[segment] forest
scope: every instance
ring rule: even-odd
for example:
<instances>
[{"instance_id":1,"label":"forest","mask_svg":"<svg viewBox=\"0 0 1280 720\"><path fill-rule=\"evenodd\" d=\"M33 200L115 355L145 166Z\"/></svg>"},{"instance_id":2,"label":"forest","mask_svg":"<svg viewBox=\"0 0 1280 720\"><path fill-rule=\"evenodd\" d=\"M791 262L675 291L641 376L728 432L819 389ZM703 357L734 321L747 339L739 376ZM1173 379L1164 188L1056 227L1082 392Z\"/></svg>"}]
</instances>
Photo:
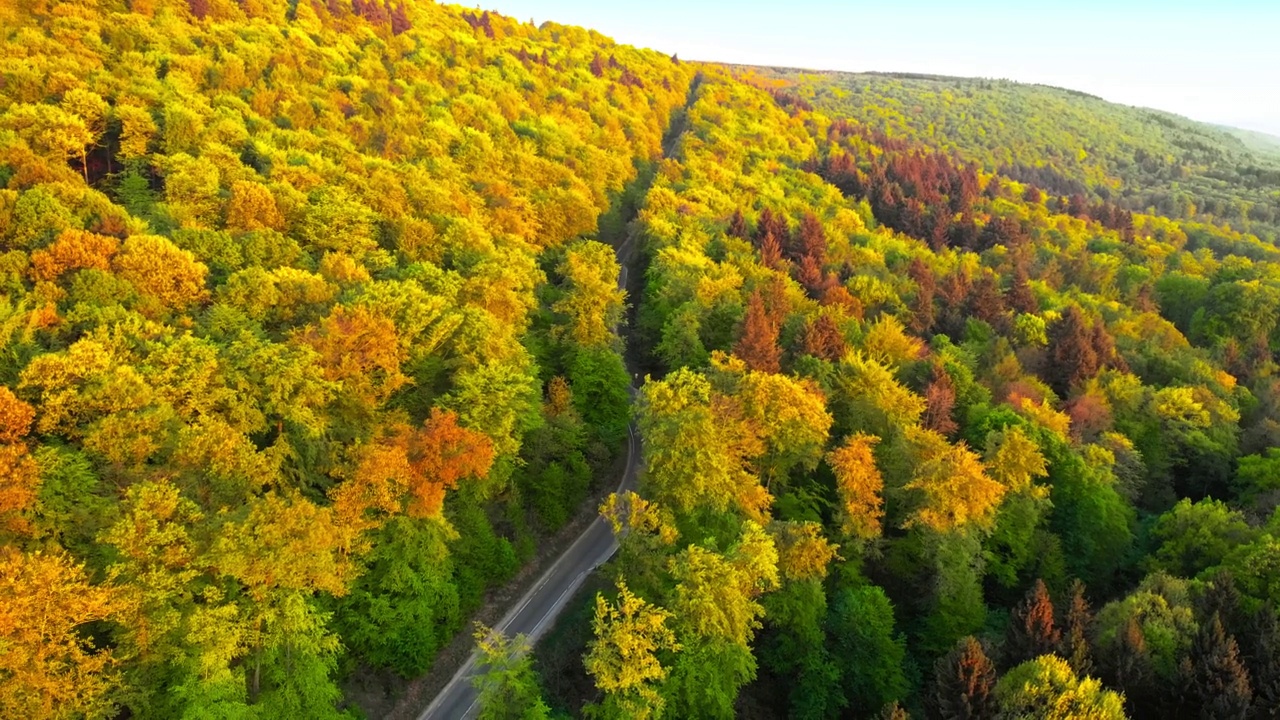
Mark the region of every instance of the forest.
<instances>
[{"instance_id":1,"label":"forest","mask_svg":"<svg viewBox=\"0 0 1280 720\"><path fill-rule=\"evenodd\" d=\"M590 30L411 0L0 0L0 661L0 718L353 718L377 716L343 691L362 674L422 677L455 638L475 635L483 662L479 718L539 718L1280 718L1280 268L1280 160L1272 140L1051 88L988 80L798 72L692 62L622 45ZM576 518L602 514L620 547L540 646L473 628L472 616ZM632 423L644 441L638 491L606 495ZM632 294L618 289L622 242L640 247Z\"/></svg>"}]
</instances>

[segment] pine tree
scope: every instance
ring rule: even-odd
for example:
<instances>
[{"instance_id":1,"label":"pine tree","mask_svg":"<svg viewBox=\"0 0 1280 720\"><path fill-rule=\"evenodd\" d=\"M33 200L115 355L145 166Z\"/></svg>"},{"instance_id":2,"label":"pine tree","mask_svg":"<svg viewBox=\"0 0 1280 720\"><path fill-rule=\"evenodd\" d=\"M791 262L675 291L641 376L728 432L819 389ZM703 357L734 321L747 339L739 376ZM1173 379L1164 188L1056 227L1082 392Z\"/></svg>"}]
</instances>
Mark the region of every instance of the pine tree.
<instances>
[{"instance_id":1,"label":"pine tree","mask_svg":"<svg viewBox=\"0 0 1280 720\"><path fill-rule=\"evenodd\" d=\"M996 680L995 668L976 639L969 636L962 639L953 650L935 663L935 675L932 691L925 697L927 716L933 720L980 720L996 717L997 707L993 693Z\"/></svg>"},{"instance_id":2,"label":"pine tree","mask_svg":"<svg viewBox=\"0 0 1280 720\"><path fill-rule=\"evenodd\" d=\"M1059 654L1066 659L1077 676L1084 677L1092 674L1093 666L1089 641L1093 617L1091 609L1084 593L1085 587L1082 581L1075 579L1069 591L1070 597L1066 615L1066 626L1059 649Z\"/></svg>"},{"instance_id":3,"label":"pine tree","mask_svg":"<svg viewBox=\"0 0 1280 720\"><path fill-rule=\"evenodd\" d=\"M750 298L740 337L734 352L741 359L753 370L765 372L779 373L781 352L778 342L779 328L767 312L760 293L757 289Z\"/></svg>"},{"instance_id":4,"label":"pine tree","mask_svg":"<svg viewBox=\"0 0 1280 720\"><path fill-rule=\"evenodd\" d=\"M1006 296L1010 307L1020 313L1036 313L1039 309L1038 304L1031 290L1027 271L1022 263L1017 263L1014 268L1011 285Z\"/></svg>"},{"instance_id":5,"label":"pine tree","mask_svg":"<svg viewBox=\"0 0 1280 720\"><path fill-rule=\"evenodd\" d=\"M958 426L953 417L955 401L955 388L950 376L940 363L935 362L932 370L933 376L925 391L926 410L923 420L925 427L944 435L950 436L957 431Z\"/></svg>"},{"instance_id":6,"label":"pine tree","mask_svg":"<svg viewBox=\"0 0 1280 720\"><path fill-rule=\"evenodd\" d=\"M911 307L912 315L910 326L911 330L918 334L924 334L933 327L935 320L934 298L936 293L936 279L931 270L918 257L913 259L908 269L908 274L916 284L918 289Z\"/></svg>"},{"instance_id":7,"label":"pine tree","mask_svg":"<svg viewBox=\"0 0 1280 720\"><path fill-rule=\"evenodd\" d=\"M741 210L735 210L726 231L728 235L744 239L748 239L750 235L746 222Z\"/></svg>"},{"instance_id":8,"label":"pine tree","mask_svg":"<svg viewBox=\"0 0 1280 720\"><path fill-rule=\"evenodd\" d=\"M1259 720L1280 720L1280 621L1274 607L1268 602L1253 615L1248 632L1242 636L1246 638L1244 654L1254 692L1253 717Z\"/></svg>"},{"instance_id":9,"label":"pine tree","mask_svg":"<svg viewBox=\"0 0 1280 720\"><path fill-rule=\"evenodd\" d=\"M1033 587L1011 613L1005 641L1005 661L1007 666L1011 667L1045 654L1052 654L1057 648L1062 637L1054 622L1054 608L1044 581L1037 579Z\"/></svg>"},{"instance_id":10,"label":"pine tree","mask_svg":"<svg viewBox=\"0 0 1280 720\"><path fill-rule=\"evenodd\" d=\"M1235 638L1225 632L1219 615L1215 612L1202 628L1192 646L1190 656L1182 661L1181 672L1187 699L1198 708L1200 717L1206 720L1245 720L1254 699L1248 671L1241 660Z\"/></svg>"},{"instance_id":11,"label":"pine tree","mask_svg":"<svg viewBox=\"0 0 1280 720\"><path fill-rule=\"evenodd\" d=\"M1071 387L1093 376L1098 371L1099 361L1095 348L1093 328L1078 306L1071 305L1052 327L1050 334L1051 362L1052 367L1048 379L1050 385L1060 397L1066 397Z\"/></svg>"},{"instance_id":12,"label":"pine tree","mask_svg":"<svg viewBox=\"0 0 1280 720\"><path fill-rule=\"evenodd\" d=\"M776 235L770 230L765 233L760 242L760 251L761 264L772 269L778 268L782 261L782 249L781 244Z\"/></svg>"}]
</instances>

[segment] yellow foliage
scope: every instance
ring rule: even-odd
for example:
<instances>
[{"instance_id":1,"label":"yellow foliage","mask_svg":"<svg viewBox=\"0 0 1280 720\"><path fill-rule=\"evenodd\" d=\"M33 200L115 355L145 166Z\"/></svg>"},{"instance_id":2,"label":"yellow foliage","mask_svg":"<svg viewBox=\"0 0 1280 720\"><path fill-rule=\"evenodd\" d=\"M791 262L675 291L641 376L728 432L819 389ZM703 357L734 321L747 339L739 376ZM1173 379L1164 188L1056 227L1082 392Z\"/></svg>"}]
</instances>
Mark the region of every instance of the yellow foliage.
<instances>
[{"instance_id":1,"label":"yellow foliage","mask_svg":"<svg viewBox=\"0 0 1280 720\"><path fill-rule=\"evenodd\" d=\"M624 582L618 581L618 602L610 603L598 593L593 624L595 639L590 642L584 662L587 672L595 678L596 687L612 696L618 707L627 711L629 716L638 720L660 716L664 702L655 685L667 677L667 672L656 655L659 650L678 651L680 647L672 630L665 625L672 613L650 604L630 591Z\"/></svg>"},{"instance_id":2,"label":"yellow foliage","mask_svg":"<svg viewBox=\"0 0 1280 720\"><path fill-rule=\"evenodd\" d=\"M972 526L982 530L989 529L1007 488L988 477L978 457L963 444L953 445L935 431L914 427L907 430L907 440L912 449L914 464L912 480L903 487L917 493L919 499L914 510L905 523L905 527L923 527L938 533L946 533Z\"/></svg>"},{"instance_id":3,"label":"yellow foliage","mask_svg":"<svg viewBox=\"0 0 1280 720\"><path fill-rule=\"evenodd\" d=\"M87 623L111 618L122 606L115 589L90 584L82 566L61 552L24 554L12 547L0 547L0 717L38 720L81 716L106 717L114 714L109 692L115 681L116 664L110 649L99 649L78 630Z\"/></svg>"},{"instance_id":4,"label":"yellow foliage","mask_svg":"<svg viewBox=\"0 0 1280 720\"><path fill-rule=\"evenodd\" d=\"M132 283L144 294L156 300L165 308L181 311L196 303L203 301L208 295L205 285L208 270L204 264L197 261L190 252L182 250L163 237L147 235L136 235L125 240L122 251L115 258L114 264L119 275Z\"/></svg>"}]
</instances>

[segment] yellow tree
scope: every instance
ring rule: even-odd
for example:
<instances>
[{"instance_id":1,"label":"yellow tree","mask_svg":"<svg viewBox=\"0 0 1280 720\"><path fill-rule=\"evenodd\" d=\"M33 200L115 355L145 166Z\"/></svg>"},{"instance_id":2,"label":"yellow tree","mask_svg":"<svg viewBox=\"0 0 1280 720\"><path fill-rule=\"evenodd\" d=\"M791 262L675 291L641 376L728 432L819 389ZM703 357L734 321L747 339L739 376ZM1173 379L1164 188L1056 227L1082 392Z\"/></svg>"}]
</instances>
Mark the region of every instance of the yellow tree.
<instances>
[{"instance_id":1,"label":"yellow tree","mask_svg":"<svg viewBox=\"0 0 1280 720\"><path fill-rule=\"evenodd\" d=\"M989 476L1001 484L1011 493L1029 492L1033 497L1044 498L1049 489L1033 485L1035 478L1046 477L1048 473L1046 460L1039 448L1019 426L1012 426L1004 430L993 432L988 436L985 462Z\"/></svg>"},{"instance_id":2,"label":"yellow tree","mask_svg":"<svg viewBox=\"0 0 1280 720\"><path fill-rule=\"evenodd\" d=\"M673 631L665 624L672 614L648 602L631 592L624 582L618 581L618 602L610 603L601 595L597 595L593 627L595 638L590 644L584 662L587 672L595 678L596 687L606 694L603 704L590 709L587 715L602 718L631 718L643 720L660 716L664 702L655 685L666 678L667 673L658 656L659 651L679 651Z\"/></svg>"},{"instance_id":3,"label":"yellow tree","mask_svg":"<svg viewBox=\"0 0 1280 720\"><path fill-rule=\"evenodd\" d=\"M904 488L916 492L918 499L915 508L904 524L908 527L924 527L942 534L972 525L980 529L989 529L995 512L1006 490L1004 486L988 477L979 458L962 443L953 445L937 432L912 426L905 433L914 458L913 478Z\"/></svg>"},{"instance_id":4,"label":"yellow tree","mask_svg":"<svg viewBox=\"0 0 1280 720\"><path fill-rule=\"evenodd\" d=\"M863 433L857 433L848 437L843 444L827 454L827 461L835 474L840 502L841 527L845 533L862 540L871 540L881 535L884 512L882 493L884 485L883 479L876 465L873 450L880 439Z\"/></svg>"},{"instance_id":5,"label":"yellow tree","mask_svg":"<svg viewBox=\"0 0 1280 720\"><path fill-rule=\"evenodd\" d=\"M618 287L619 266L612 248L596 241L583 240L568 247L557 271L564 279L565 288L564 296L553 304L552 310L568 317L567 327L556 327L557 335L583 347L604 345L610 342L614 328L621 322L625 292Z\"/></svg>"},{"instance_id":6,"label":"yellow tree","mask_svg":"<svg viewBox=\"0 0 1280 720\"><path fill-rule=\"evenodd\" d=\"M209 270L189 252L179 248L166 238L149 235L138 235L126 238L121 252L115 256L114 262L119 275L132 283L145 295L151 298L164 308L181 311L193 304L204 300L208 294L204 283Z\"/></svg>"},{"instance_id":7,"label":"yellow tree","mask_svg":"<svg viewBox=\"0 0 1280 720\"><path fill-rule=\"evenodd\" d=\"M640 424L645 437L646 483L656 501L678 513L688 513L703 507L721 512L735 506L749 517L763 519L771 498L747 468L748 461L762 453L763 446L756 431L741 419L741 408L730 399L714 392L707 378L683 368L668 375L664 380L647 382L641 393Z\"/></svg>"},{"instance_id":8,"label":"yellow tree","mask_svg":"<svg viewBox=\"0 0 1280 720\"><path fill-rule=\"evenodd\" d=\"M826 411L824 394L812 381L800 380L776 374L750 371L744 374L738 382L735 394L742 408L743 418L759 431L765 444L765 451L757 460L755 464L765 479L767 488L772 488L775 480L782 481L795 466L811 471L820 461L832 422L832 416Z\"/></svg>"},{"instance_id":9,"label":"yellow tree","mask_svg":"<svg viewBox=\"0 0 1280 720\"><path fill-rule=\"evenodd\" d=\"M12 547L0 547L0 717L42 719L77 717L102 718L114 715L110 693L114 686L115 662L109 649L99 649L78 630L87 623L113 618L123 605L114 588L91 585L82 567L62 552L24 554Z\"/></svg>"}]
</instances>

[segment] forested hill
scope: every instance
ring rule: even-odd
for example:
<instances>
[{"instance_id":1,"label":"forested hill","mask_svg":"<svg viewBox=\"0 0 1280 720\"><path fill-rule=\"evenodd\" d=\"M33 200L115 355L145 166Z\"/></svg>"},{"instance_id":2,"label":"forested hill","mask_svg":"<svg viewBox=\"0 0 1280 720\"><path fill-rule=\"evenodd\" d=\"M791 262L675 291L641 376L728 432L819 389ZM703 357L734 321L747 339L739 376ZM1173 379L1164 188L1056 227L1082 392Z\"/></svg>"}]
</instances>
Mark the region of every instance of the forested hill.
<instances>
[{"instance_id":1,"label":"forested hill","mask_svg":"<svg viewBox=\"0 0 1280 720\"><path fill-rule=\"evenodd\" d=\"M361 664L416 676L466 623L487 588L506 579L535 552L539 537L563 524L606 472L626 433L629 382L613 330L623 308L612 249L591 238L619 231L618 195L659 152L670 113L683 104L692 70L660 54L626 47L578 27L522 24L498 15L427 3L372 0L99 0L0 2L0 602L0 718L338 717L338 678Z\"/></svg>"},{"instance_id":2,"label":"forested hill","mask_svg":"<svg viewBox=\"0 0 1280 720\"><path fill-rule=\"evenodd\" d=\"M1280 219L1280 140L1256 133L1205 124L1160 111L1115 104L1077 91L998 80L900 74L820 73L759 68L754 70L795 85L797 94L825 112L877 128L890 137L909 140L980 163L982 167L1062 196L1082 195L1091 200L1108 200L1134 211L1153 210L1164 216L1230 223L1234 229L1264 233L1274 239Z\"/></svg>"},{"instance_id":3,"label":"forested hill","mask_svg":"<svg viewBox=\"0 0 1280 720\"><path fill-rule=\"evenodd\" d=\"M962 96L905 116L890 92L907 81L873 78L868 91L840 99L825 77L780 78L751 69L705 68L675 152L661 163L637 220L651 258L637 328L659 374L644 386L638 407L647 465L638 494L606 505L606 513L629 528L610 576L616 589L597 598L581 684L595 690L568 696L561 665L545 672L555 704L593 717L1176 718L1264 718L1280 706L1278 591L1280 392L1274 353L1280 345L1280 250L1266 240L1198 213L1194 219L1133 209L1105 185L1160 193L1159 178L1123 174L1122 156L1072 155L1072 117L1107 128L1096 101L1038 88L1068 113L978 120ZM952 126L1015 133L1042 127L1044 147L1015 143L1008 163L991 154L1001 142L961 137L945 148L926 129ZM1048 156L1062 161L1047 177L1076 177L1083 192L1065 195L1005 165L1038 166ZM1128 148L1129 136L1097 130L1099 141ZM1241 198L1257 189L1221 181Z\"/></svg>"},{"instance_id":4,"label":"forested hill","mask_svg":"<svg viewBox=\"0 0 1280 720\"><path fill-rule=\"evenodd\" d=\"M485 633L481 718L638 718L1273 718L1280 701L1280 266L1274 162L1225 132L1063 91L988 81L785 73L682 62L580 29L423 2L374 0L0 0L0 718L338 718L360 716L339 688L351 677L421 675L482 604L610 479L633 412L618 326L630 302L629 348L650 370L633 409L645 448L639 490L603 502L620 543L597 588L535 653ZM643 253L625 299L611 246L624 238Z\"/></svg>"}]
</instances>

